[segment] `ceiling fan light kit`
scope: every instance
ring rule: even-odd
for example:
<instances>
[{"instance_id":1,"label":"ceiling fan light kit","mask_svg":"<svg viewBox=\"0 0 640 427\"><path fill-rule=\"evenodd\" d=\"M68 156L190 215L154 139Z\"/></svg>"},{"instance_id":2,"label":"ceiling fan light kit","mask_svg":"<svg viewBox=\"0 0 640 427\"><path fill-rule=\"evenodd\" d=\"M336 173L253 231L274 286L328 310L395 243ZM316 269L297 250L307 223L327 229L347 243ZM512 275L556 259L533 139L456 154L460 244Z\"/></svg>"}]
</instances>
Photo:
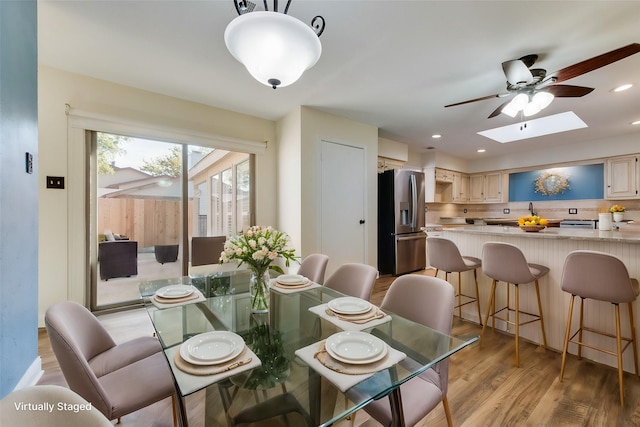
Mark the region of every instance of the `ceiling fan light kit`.
<instances>
[{"instance_id":1,"label":"ceiling fan light kit","mask_svg":"<svg viewBox=\"0 0 640 427\"><path fill-rule=\"evenodd\" d=\"M320 57L322 49L319 37L324 30L325 22L321 16L314 17L310 27L294 17L287 15L291 0L288 1L283 13L278 12L278 0L273 0L273 11L253 11L255 4L244 0L233 0L239 16L229 23L224 34L225 43L230 53L241 63L256 80L274 89L287 86L298 80L305 71L315 65ZM263 3L267 9L267 0Z\"/></svg>"},{"instance_id":2,"label":"ceiling fan light kit","mask_svg":"<svg viewBox=\"0 0 640 427\"><path fill-rule=\"evenodd\" d=\"M535 54L527 55L519 59L503 62L502 66L507 82L507 93L491 95L446 105L445 108L496 98L504 97L517 94L511 101L505 101L489 115L489 119L503 113L514 118L521 110L525 116L533 115L550 105L555 97L564 97L575 98L584 96L594 90L593 88L560 84L556 84L590 72L640 52L640 43L632 43L628 45L569 66L553 73L547 73L545 69L531 68L538 58Z\"/></svg>"}]
</instances>

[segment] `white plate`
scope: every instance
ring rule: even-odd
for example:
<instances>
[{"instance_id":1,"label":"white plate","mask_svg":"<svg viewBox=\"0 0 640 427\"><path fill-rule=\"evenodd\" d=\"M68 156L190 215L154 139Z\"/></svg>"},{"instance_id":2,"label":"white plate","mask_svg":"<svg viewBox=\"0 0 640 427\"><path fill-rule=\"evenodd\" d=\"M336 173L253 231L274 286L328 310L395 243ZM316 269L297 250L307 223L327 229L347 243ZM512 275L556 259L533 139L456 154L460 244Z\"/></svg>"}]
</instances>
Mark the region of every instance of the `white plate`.
<instances>
[{"instance_id":1,"label":"white plate","mask_svg":"<svg viewBox=\"0 0 640 427\"><path fill-rule=\"evenodd\" d=\"M184 342L180 348L180 354L183 359L190 363L198 365L213 365L226 362L238 356L243 350L245 346L244 340L238 335L232 332L226 331L213 331L200 334L193 337Z\"/></svg>"},{"instance_id":2,"label":"white plate","mask_svg":"<svg viewBox=\"0 0 640 427\"><path fill-rule=\"evenodd\" d=\"M370 334L358 331L349 331L335 334L329 337L325 342L325 347L330 356L345 363L356 364L363 364L372 363L381 359L387 354L387 345L380 339Z\"/></svg>"},{"instance_id":3,"label":"white plate","mask_svg":"<svg viewBox=\"0 0 640 427\"><path fill-rule=\"evenodd\" d=\"M371 308L371 304L367 301L354 297L342 297L329 301L328 308L337 313L342 314L360 314L368 312Z\"/></svg>"},{"instance_id":4,"label":"white plate","mask_svg":"<svg viewBox=\"0 0 640 427\"><path fill-rule=\"evenodd\" d=\"M285 274L277 277L276 281L280 284L285 285L298 285L306 283L309 280L305 277L300 275L290 274Z\"/></svg>"},{"instance_id":5,"label":"white plate","mask_svg":"<svg viewBox=\"0 0 640 427\"><path fill-rule=\"evenodd\" d=\"M190 295L194 292L194 288L190 285L171 285L160 288L156 291L156 295L164 298L171 299L182 298Z\"/></svg>"}]
</instances>

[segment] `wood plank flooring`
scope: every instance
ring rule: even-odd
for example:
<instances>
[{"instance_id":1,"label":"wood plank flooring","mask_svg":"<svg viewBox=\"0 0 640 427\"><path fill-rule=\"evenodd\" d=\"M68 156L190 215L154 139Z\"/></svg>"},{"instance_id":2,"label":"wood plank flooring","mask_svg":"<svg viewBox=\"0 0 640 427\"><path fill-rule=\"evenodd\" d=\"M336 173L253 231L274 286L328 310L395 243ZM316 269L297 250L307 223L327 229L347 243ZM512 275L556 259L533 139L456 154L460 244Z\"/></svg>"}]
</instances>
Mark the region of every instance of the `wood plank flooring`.
<instances>
[{"instance_id":1,"label":"wood plank flooring","mask_svg":"<svg viewBox=\"0 0 640 427\"><path fill-rule=\"evenodd\" d=\"M513 336L496 331L492 334L489 329L481 345L477 343L463 350L451 358L448 397L455 427L498 426L640 426L640 380L635 375L624 373L625 407L619 405L617 370L610 367L569 356L564 381L559 383L561 354L527 342L520 342L521 368L514 367L515 351ZM148 335L152 327L143 309L99 316L116 341L123 341L139 335ZM165 400L121 419L123 427L172 426L170 399ZM40 383L66 385L50 347L45 330L39 332L39 350L45 373ZM190 426L204 426L203 393L197 393L187 398ZM479 325L454 317L453 335L479 335L481 329ZM418 426L447 426L444 412L439 404ZM395 277L382 277L377 282L372 295L372 302L379 305ZM356 425L369 426L378 425L361 410L356 417ZM433 275L432 269L417 274ZM347 420L339 425L349 425ZM535 324L527 327L539 327Z\"/></svg>"}]
</instances>

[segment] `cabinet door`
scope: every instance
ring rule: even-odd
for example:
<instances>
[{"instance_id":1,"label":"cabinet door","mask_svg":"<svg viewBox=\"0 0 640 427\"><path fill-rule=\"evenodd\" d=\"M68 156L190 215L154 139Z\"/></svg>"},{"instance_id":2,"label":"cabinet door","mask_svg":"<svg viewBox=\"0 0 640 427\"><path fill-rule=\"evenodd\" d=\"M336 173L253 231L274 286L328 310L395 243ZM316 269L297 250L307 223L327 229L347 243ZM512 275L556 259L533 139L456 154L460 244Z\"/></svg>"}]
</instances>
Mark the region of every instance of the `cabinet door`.
<instances>
[{"instance_id":1,"label":"cabinet door","mask_svg":"<svg viewBox=\"0 0 640 427\"><path fill-rule=\"evenodd\" d=\"M484 202L502 202L502 173L498 172L496 173L492 173L485 175L484 182Z\"/></svg>"},{"instance_id":2,"label":"cabinet door","mask_svg":"<svg viewBox=\"0 0 640 427\"><path fill-rule=\"evenodd\" d=\"M469 180L469 202L484 202L484 175L470 175Z\"/></svg>"},{"instance_id":3,"label":"cabinet door","mask_svg":"<svg viewBox=\"0 0 640 427\"><path fill-rule=\"evenodd\" d=\"M443 169L437 168L435 170L435 176L436 182L440 182L449 183L453 182L454 178L454 173L451 171Z\"/></svg>"},{"instance_id":4,"label":"cabinet door","mask_svg":"<svg viewBox=\"0 0 640 427\"><path fill-rule=\"evenodd\" d=\"M463 202L467 202L469 197L469 175L464 174L457 172L453 176L453 187L452 196L453 202L457 202L461 203Z\"/></svg>"},{"instance_id":5,"label":"cabinet door","mask_svg":"<svg viewBox=\"0 0 640 427\"><path fill-rule=\"evenodd\" d=\"M637 178L637 168L638 162L636 156L626 156L622 157L607 159L606 164L607 169L606 198L611 199L626 199L638 197Z\"/></svg>"}]
</instances>

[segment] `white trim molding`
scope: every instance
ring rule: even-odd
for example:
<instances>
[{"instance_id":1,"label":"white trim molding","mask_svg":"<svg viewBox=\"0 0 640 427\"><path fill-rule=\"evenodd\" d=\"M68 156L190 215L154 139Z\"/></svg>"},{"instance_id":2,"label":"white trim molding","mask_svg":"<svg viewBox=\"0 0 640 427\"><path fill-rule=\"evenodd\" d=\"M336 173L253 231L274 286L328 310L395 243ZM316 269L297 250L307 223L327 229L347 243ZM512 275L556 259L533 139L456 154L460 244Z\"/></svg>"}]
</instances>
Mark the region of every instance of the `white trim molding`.
<instances>
[{"instance_id":1,"label":"white trim molding","mask_svg":"<svg viewBox=\"0 0 640 427\"><path fill-rule=\"evenodd\" d=\"M65 112L69 117L69 122L71 127L80 129L114 133L127 136L148 139L153 139L170 142L193 145L198 145L232 151L238 151L253 154L264 154L268 143L223 136L182 128L166 126L97 113L88 112L72 108L67 103Z\"/></svg>"},{"instance_id":2,"label":"white trim molding","mask_svg":"<svg viewBox=\"0 0 640 427\"><path fill-rule=\"evenodd\" d=\"M43 376L44 372L42 369L42 365L40 356L38 356L32 363L26 371L16 386L15 385L14 391L22 389L28 387L35 386L42 376Z\"/></svg>"}]
</instances>

